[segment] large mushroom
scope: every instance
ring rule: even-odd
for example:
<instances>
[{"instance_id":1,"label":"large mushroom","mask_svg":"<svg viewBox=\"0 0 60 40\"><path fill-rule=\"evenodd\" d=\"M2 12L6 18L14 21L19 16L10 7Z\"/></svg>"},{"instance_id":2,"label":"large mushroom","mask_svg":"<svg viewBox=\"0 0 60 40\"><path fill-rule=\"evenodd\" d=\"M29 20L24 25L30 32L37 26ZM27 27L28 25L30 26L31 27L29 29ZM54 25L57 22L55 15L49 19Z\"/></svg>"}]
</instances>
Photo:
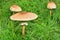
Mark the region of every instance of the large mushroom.
<instances>
[{"instance_id":1,"label":"large mushroom","mask_svg":"<svg viewBox=\"0 0 60 40\"><path fill-rule=\"evenodd\" d=\"M11 16L10 19L13 20L18 21L22 21L21 26L22 24L22 34L24 37L25 32L24 34L25 30L25 25L27 25L29 24L25 21L28 21L36 19L38 17L35 13L29 12L20 12L18 13L17 13Z\"/></svg>"},{"instance_id":2,"label":"large mushroom","mask_svg":"<svg viewBox=\"0 0 60 40\"><path fill-rule=\"evenodd\" d=\"M50 9L50 16L52 13L52 9L56 9L56 4L51 0L52 1L48 2L47 8Z\"/></svg>"},{"instance_id":3,"label":"large mushroom","mask_svg":"<svg viewBox=\"0 0 60 40\"><path fill-rule=\"evenodd\" d=\"M17 5L12 5L10 8L10 9L13 13L14 15L14 12L18 12L22 11L21 7L20 7Z\"/></svg>"}]
</instances>

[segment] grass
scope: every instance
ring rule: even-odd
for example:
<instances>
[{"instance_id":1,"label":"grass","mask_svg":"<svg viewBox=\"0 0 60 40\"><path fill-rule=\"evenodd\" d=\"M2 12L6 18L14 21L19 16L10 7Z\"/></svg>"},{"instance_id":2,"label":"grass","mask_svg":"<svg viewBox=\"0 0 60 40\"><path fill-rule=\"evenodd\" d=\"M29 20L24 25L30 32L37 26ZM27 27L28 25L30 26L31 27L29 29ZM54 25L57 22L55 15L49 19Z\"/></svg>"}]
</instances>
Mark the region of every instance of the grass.
<instances>
[{"instance_id":1,"label":"grass","mask_svg":"<svg viewBox=\"0 0 60 40\"><path fill-rule=\"evenodd\" d=\"M51 12L53 12L53 14L52 16L54 17L52 19L50 19L49 10L47 8L47 3L50 1L48 0L0 0L0 40L60 40L60 0L54 0L55 4L56 2L57 8ZM28 24L30 25L26 26L26 31L25 34L26 32L24 39L22 39L22 35L21 32L22 28L20 24L21 22L14 21L10 20L10 17L12 14L10 10L10 6L14 4L19 5L22 9L24 11L29 12L33 12L37 14L38 15L38 19L37 19L33 21L29 21Z\"/></svg>"}]
</instances>

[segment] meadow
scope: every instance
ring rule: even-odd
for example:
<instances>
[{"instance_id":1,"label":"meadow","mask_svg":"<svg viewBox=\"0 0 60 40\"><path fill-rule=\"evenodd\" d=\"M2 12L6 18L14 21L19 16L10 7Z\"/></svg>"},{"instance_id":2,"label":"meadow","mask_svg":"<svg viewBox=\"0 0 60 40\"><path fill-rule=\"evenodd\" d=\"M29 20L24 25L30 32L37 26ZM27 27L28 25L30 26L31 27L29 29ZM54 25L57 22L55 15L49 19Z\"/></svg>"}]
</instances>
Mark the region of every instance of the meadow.
<instances>
[{"instance_id":1,"label":"meadow","mask_svg":"<svg viewBox=\"0 0 60 40\"><path fill-rule=\"evenodd\" d=\"M0 40L60 40L60 0L53 0L56 4L57 8L54 10L52 10L52 17L50 17L49 10L48 8L47 10L47 3L50 1L48 0L0 0ZM22 35L21 30L22 32L22 26L20 24L22 23L19 21L14 21L10 19L10 16L13 15L11 11L10 10L10 6L14 4L15 4L21 7L22 9L22 11L31 12L32 12L38 15L38 18L37 19L32 21L28 21L28 24L30 25L26 26L24 39L22 39Z\"/></svg>"}]
</instances>

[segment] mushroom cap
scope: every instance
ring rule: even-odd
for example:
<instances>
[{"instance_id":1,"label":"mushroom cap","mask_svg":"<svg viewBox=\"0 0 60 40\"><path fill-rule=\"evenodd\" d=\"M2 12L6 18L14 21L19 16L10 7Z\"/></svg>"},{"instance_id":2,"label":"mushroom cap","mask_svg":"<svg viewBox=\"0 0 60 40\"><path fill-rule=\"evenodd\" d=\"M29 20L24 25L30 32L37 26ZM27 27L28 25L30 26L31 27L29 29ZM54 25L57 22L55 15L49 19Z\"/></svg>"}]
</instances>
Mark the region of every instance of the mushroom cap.
<instances>
[{"instance_id":1,"label":"mushroom cap","mask_svg":"<svg viewBox=\"0 0 60 40\"><path fill-rule=\"evenodd\" d=\"M56 9L56 4L53 2L49 2L47 6L48 9Z\"/></svg>"},{"instance_id":2,"label":"mushroom cap","mask_svg":"<svg viewBox=\"0 0 60 40\"><path fill-rule=\"evenodd\" d=\"M10 18L11 20L22 21L28 21L36 19L38 17L35 13L27 12L20 12L18 13L17 13L11 16Z\"/></svg>"},{"instance_id":3,"label":"mushroom cap","mask_svg":"<svg viewBox=\"0 0 60 40\"><path fill-rule=\"evenodd\" d=\"M12 5L10 8L11 11L17 12L22 11L21 7L20 7L17 5Z\"/></svg>"}]
</instances>

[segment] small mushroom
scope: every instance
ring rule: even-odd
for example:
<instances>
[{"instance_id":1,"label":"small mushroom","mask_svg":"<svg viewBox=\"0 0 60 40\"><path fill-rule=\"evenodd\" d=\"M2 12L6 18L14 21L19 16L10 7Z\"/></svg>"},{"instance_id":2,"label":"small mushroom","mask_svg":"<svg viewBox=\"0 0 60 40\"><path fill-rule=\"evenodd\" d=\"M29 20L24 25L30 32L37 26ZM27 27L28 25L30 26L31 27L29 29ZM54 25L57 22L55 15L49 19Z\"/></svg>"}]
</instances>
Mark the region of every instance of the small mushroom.
<instances>
[{"instance_id":1,"label":"small mushroom","mask_svg":"<svg viewBox=\"0 0 60 40\"><path fill-rule=\"evenodd\" d=\"M27 22L23 22L21 23L22 27L22 34L24 37L25 33L25 26L29 25L28 24Z\"/></svg>"},{"instance_id":2,"label":"small mushroom","mask_svg":"<svg viewBox=\"0 0 60 40\"><path fill-rule=\"evenodd\" d=\"M13 13L14 15L14 12L18 12L22 11L21 7L20 7L17 5L12 5L10 8L10 9Z\"/></svg>"},{"instance_id":3,"label":"small mushroom","mask_svg":"<svg viewBox=\"0 0 60 40\"><path fill-rule=\"evenodd\" d=\"M50 16L52 13L52 9L56 9L56 4L51 0L52 1L48 2L47 8L50 9Z\"/></svg>"},{"instance_id":4,"label":"small mushroom","mask_svg":"<svg viewBox=\"0 0 60 40\"><path fill-rule=\"evenodd\" d=\"M22 21L21 26L22 24L22 34L24 37L25 32L24 34L25 30L25 25L27 25L29 24L25 21L28 21L36 19L38 17L35 13L29 12L20 12L18 13L17 13L11 16L10 19L13 20L18 21Z\"/></svg>"}]
</instances>

